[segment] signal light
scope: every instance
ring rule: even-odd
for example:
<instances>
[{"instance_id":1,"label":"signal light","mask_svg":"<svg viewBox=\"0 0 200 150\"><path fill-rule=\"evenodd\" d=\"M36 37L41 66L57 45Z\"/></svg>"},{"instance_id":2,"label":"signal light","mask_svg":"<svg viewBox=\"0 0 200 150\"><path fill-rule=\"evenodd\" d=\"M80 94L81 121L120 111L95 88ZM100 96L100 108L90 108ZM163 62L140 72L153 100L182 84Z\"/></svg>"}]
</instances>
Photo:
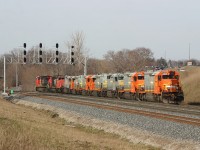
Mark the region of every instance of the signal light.
<instances>
[{"instance_id":1,"label":"signal light","mask_svg":"<svg viewBox=\"0 0 200 150\"><path fill-rule=\"evenodd\" d=\"M71 58L71 64L75 63L74 62L74 58Z\"/></svg>"},{"instance_id":2,"label":"signal light","mask_svg":"<svg viewBox=\"0 0 200 150\"><path fill-rule=\"evenodd\" d=\"M74 53L75 55L73 48L74 50L74 46L71 46L71 64L75 65L74 64L74 59L75 61L74 57Z\"/></svg>"},{"instance_id":3,"label":"signal light","mask_svg":"<svg viewBox=\"0 0 200 150\"><path fill-rule=\"evenodd\" d=\"M56 63L58 63L59 59L58 57L59 53L58 49L59 45L60 44L56 43Z\"/></svg>"},{"instance_id":4,"label":"signal light","mask_svg":"<svg viewBox=\"0 0 200 150\"><path fill-rule=\"evenodd\" d=\"M25 64L26 62L26 53L27 55L26 48L26 43L23 44L24 50L23 52L24 56L24 60L23 58Z\"/></svg>"},{"instance_id":5,"label":"signal light","mask_svg":"<svg viewBox=\"0 0 200 150\"><path fill-rule=\"evenodd\" d=\"M40 47L39 52L39 63L42 63L42 43L39 43L39 49Z\"/></svg>"},{"instance_id":6,"label":"signal light","mask_svg":"<svg viewBox=\"0 0 200 150\"><path fill-rule=\"evenodd\" d=\"M42 48L42 43L40 43L39 46L39 48Z\"/></svg>"},{"instance_id":7,"label":"signal light","mask_svg":"<svg viewBox=\"0 0 200 150\"><path fill-rule=\"evenodd\" d=\"M42 58L40 56L39 61L41 64L42 62Z\"/></svg>"},{"instance_id":8,"label":"signal light","mask_svg":"<svg viewBox=\"0 0 200 150\"><path fill-rule=\"evenodd\" d=\"M39 55L42 55L42 50L39 50Z\"/></svg>"},{"instance_id":9,"label":"signal light","mask_svg":"<svg viewBox=\"0 0 200 150\"><path fill-rule=\"evenodd\" d=\"M59 55L59 51L57 49L56 51L56 55Z\"/></svg>"},{"instance_id":10,"label":"signal light","mask_svg":"<svg viewBox=\"0 0 200 150\"><path fill-rule=\"evenodd\" d=\"M58 58L56 58L56 63L58 63Z\"/></svg>"}]
</instances>

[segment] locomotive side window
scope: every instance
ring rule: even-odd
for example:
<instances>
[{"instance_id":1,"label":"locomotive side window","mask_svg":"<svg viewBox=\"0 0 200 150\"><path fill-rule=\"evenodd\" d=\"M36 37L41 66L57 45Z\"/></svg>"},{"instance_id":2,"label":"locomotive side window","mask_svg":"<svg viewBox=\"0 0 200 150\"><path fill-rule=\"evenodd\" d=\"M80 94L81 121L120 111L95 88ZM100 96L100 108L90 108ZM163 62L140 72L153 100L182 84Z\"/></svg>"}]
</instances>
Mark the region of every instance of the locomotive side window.
<instances>
[{"instance_id":1,"label":"locomotive side window","mask_svg":"<svg viewBox=\"0 0 200 150\"><path fill-rule=\"evenodd\" d=\"M118 79L119 78L115 77L115 81L118 81Z\"/></svg>"},{"instance_id":2,"label":"locomotive side window","mask_svg":"<svg viewBox=\"0 0 200 150\"><path fill-rule=\"evenodd\" d=\"M158 81L161 81L161 76L158 76ZM164 78L163 77L163 79L164 79Z\"/></svg>"},{"instance_id":3,"label":"locomotive side window","mask_svg":"<svg viewBox=\"0 0 200 150\"><path fill-rule=\"evenodd\" d=\"M134 76L134 81L137 81L137 77Z\"/></svg>"}]
</instances>

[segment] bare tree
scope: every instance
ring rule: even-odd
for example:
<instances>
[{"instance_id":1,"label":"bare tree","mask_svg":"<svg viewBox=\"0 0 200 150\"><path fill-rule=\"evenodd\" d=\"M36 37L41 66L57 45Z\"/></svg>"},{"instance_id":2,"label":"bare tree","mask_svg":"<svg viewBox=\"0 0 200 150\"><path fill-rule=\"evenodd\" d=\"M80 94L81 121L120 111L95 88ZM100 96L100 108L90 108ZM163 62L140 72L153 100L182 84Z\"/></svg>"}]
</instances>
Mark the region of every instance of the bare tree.
<instances>
[{"instance_id":1,"label":"bare tree","mask_svg":"<svg viewBox=\"0 0 200 150\"><path fill-rule=\"evenodd\" d=\"M133 50L131 50L125 49L120 51L114 52L116 51L108 51L106 55L104 56L105 60L106 61L107 61L110 67L111 72L122 72L120 73L126 72L130 72L144 70L145 66L150 64L154 61L153 56L153 54L150 49L144 48L137 48Z\"/></svg>"},{"instance_id":2,"label":"bare tree","mask_svg":"<svg viewBox=\"0 0 200 150\"><path fill-rule=\"evenodd\" d=\"M84 59L88 56L88 50L85 46L85 36L83 32L82 31L78 31L74 33L71 36L70 42L69 40L67 43L68 50L69 49L71 49L71 46L74 46L75 64L74 68L75 72L75 74L83 74Z\"/></svg>"}]
</instances>

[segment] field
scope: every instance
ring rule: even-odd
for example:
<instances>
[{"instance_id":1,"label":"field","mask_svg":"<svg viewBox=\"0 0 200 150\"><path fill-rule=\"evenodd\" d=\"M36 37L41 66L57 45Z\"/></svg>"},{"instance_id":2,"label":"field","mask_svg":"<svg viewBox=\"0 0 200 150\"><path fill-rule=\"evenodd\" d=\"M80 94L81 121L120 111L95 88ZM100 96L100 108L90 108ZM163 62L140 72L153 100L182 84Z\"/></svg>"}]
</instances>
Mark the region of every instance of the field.
<instances>
[{"instance_id":1,"label":"field","mask_svg":"<svg viewBox=\"0 0 200 150\"><path fill-rule=\"evenodd\" d=\"M182 71L180 72L181 76L181 81L183 88L185 100L185 103L192 104L200 104L200 67L190 66L186 67L185 66L185 71Z\"/></svg>"},{"instance_id":2,"label":"field","mask_svg":"<svg viewBox=\"0 0 200 150\"><path fill-rule=\"evenodd\" d=\"M151 150L155 149L155 148L141 144L134 144L124 139L122 139L118 136L114 134L106 133L103 131L88 127L84 127L80 125L71 123L59 118L57 114L47 111L35 110L31 108L19 105L13 104L0 98L0 149L4 149L8 150L15 149L49 149L47 150L56 149L67 149L71 150L74 149L78 150L89 149L94 150L103 149L107 150L116 149L120 150L124 149L129 150L129 149L136 150L140 150L146 149Z\"/></svg>"}]
</instances>

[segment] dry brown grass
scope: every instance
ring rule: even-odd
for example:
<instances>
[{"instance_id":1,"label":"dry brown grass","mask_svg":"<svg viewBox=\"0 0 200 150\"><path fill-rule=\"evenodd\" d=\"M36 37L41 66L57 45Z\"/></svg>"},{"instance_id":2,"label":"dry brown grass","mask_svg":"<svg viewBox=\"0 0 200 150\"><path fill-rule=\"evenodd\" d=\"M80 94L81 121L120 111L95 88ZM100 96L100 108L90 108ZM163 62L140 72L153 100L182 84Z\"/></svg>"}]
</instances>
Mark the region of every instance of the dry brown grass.
<instances>
[{"instance_id":1,"label":"dry brown grass","mask_svg":"<svg viewBox=\"0 0 200 150\"><path fill-rule=\"evenodd\" d=\"M184 72L180 72L181 76L181 82L183 86L184 96L185 100L184 98L185 103L193 104L192 103L200 104L200 67L191 66L189 67L190 66L186 67Z\"/></svg>"},{"instance_id":2,"label":"dry brown grass","mask_svg":"<svg viewBox=\"0 0 200 150\"><path fill-rule=\"evenodd\" d=\"M70 150L75 149L89 149L93 150L100 149L117 149L121 150L124 149L128 150L131 149L138 149L136 150L145 149L154 149L154 148L140 144L135 144L131 143L126 140L122 139L116 135L103 132L103 131L92 128L74 124L65 121L59 118L57 114L51 112L36 110L23 106L16 105L1 99L0 100L0 149L7 149L5 150L13 149L17 150L24 149L70 149Z\"/></svg>"}]
</instances>

